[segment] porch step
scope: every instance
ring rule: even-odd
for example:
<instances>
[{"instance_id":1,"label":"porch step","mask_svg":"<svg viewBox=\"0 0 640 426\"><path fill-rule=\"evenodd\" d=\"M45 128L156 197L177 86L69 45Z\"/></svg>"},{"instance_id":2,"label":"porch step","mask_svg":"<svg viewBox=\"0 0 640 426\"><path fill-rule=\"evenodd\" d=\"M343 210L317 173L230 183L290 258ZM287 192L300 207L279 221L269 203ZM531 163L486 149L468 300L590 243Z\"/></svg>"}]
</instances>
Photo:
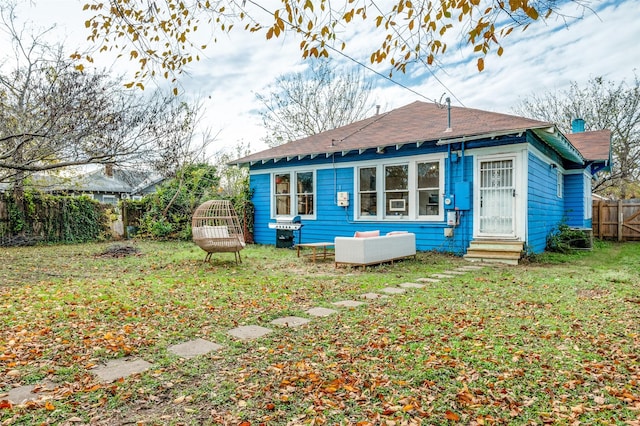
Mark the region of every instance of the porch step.
<instances>
[{"instance_id":1,"label":"porch step","mask_svg":"<svg viewBox=\"0 0 640 426\"><path fill-rule=\"evenodd\" d=\"M466 254L463 256L466 260L509 264L512 265L517 265L523 253L524 243L517 241L480 240L472 240Z\"/></svg>"}]
</instances>

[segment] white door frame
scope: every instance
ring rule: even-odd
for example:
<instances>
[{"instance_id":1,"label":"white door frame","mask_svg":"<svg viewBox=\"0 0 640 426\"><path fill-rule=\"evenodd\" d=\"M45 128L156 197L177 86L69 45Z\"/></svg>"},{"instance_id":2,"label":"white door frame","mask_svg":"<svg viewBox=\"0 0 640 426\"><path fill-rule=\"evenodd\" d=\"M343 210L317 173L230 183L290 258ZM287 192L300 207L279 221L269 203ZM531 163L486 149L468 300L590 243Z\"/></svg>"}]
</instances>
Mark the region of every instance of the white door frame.
<instances>
[{"instance_id":1,"label":"white door frame","mask_svg":"<svg viewBox=\"0 0 640 426\"><path fill-rule=\"evenodd\" d=\"M474 227L473 234L474 238L493 239L511 239L523 241L525 236L526 216L526 202L527 198L526 193L527 174L526 165L526 150L512 151L514 152L488 153L485 155L475 155L474 180L475 180L474 191L474 206L478 206L474 210ZM515 190L513 214L513 232L508 234L493 234L480 232L480 164L484 161L512 160L513 168L513 183Z\"/></svg>"}]
</instances>

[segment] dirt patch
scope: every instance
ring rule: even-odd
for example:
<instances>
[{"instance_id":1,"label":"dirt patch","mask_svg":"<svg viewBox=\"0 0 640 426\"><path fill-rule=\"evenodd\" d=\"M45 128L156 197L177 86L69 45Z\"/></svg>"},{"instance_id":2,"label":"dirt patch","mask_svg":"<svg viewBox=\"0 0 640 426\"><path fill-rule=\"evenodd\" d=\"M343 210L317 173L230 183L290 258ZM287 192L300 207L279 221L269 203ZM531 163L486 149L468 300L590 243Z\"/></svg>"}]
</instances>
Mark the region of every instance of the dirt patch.
<instances>
[{"instance_id":1,"label":"dirt patch","mask_svg":"<svg viewBox=\"0 0 640 426\"><path fill-rule=\"evenodd\" d=\"M610 294L611 293L607 290L603 289L583 289L577 291L577 296L580 298L591 299L595 299L599 298L604 297Z\"/></svg>"},{"instance_id":2,"label":"dirt patch","mask_svg":"<svg viewBox=\"0 0 640 426\"><path fill-rule=\"evenodd\" d=\"M121 244L113 244L105 249L104 251L96 255L96 257L116 258L120 258L133 255L140 256L142 252L138 248L131 245Z\"/></svg>"}]
</instances>

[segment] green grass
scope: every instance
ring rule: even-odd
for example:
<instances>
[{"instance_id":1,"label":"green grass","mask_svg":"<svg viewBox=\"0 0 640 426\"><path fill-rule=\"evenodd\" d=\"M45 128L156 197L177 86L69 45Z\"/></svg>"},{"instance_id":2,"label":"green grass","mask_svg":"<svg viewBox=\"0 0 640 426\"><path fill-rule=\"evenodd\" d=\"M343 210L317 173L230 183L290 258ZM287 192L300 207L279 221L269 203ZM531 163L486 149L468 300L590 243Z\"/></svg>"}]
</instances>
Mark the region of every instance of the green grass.
<instances>
[{"instance_id":1,"label":"green grass","mask_svg":"<svg viewBox=\"0 0 640 426\"><path fill-rule=\"evenodd\" d=\"M205 254L191 243L139 242L135 243L141 254L122 258L100 257L109 244L0 249L0 364L2 393L14 386L54 381L56 389L46 401L0 409L2 424L58 424L72 419L99 424L320 424L573 424L625 424L640 420L640 244L598 243L594 251L567 255L543 254L518 267L496 266L458 276L340 312L296 329L280 328L269 324L272 319L287 315L306 316L305 310L318 306L335 308L331 303L438 273L466 264L461 258L424 252L415 259L365 269L336 267L330 262L313 263L297 258L292 250L252 245L242 252L244 263L236 265L231 254L216 255L211 265L201 262ZM100 384L91 373L92 366L127 355L142 358L154 364L150 371L113 384ZM185 361L166 351L169 345L200 337L224 345L223 350ZM231 327L254 324L273 328L275 332L254 341L236 341L226 333Z\"/></svg>"}]
</instances>

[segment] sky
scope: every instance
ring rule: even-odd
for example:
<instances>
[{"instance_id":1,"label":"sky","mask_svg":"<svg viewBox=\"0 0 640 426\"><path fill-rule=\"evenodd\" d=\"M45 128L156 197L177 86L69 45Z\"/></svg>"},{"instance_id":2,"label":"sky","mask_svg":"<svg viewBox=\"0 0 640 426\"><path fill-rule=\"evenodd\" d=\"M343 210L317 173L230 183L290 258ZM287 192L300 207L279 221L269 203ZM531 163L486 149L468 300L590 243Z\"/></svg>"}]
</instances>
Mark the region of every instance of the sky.
<instances>
[{"instance_id":1,"label":"sky","mask_svg":"<svg viewBox=\"0 0 640 426\"><path fill-rule=\"evenodd\" d=\"M374 88L369 114L374 115L378 104L383 112L417 101L434 102L450 96L453 105L511 114L517 104L534 93L556 92L568 89L570 82L584 84L591 78L602 76L612 81L631 80L640 73L640 2L636 0L580 0L589 6L588 10L578 8L575 3L565 4L562 9L565 18L534 23L525 31L516 30L503 44L505 50L501 58L492 53L485 61L485 70L479 73L470 46L450 47L438 67L428 68L421 63L408 68L406 74L394 73L395 84L366 69L363 76L372 80ZM265 40L264 34L253 34L243 31L235 31L227 36L218 36L218 41L207 49L202 60L193 64L179 80L182 93L190 99L199 99L204 109L200 126L217 135L212 151L230 150L241 141L254 152L267 148L260 140L265 134L258 111L262 107L255 94L268 94L268 87L282 74L303 71L308 65L302 58L298 46L301 41L292 35L279 39ZM56 28L50 34L50 41L60 41L72 51L87 45L84 21L89 17L82 9L83 2L79 0L37 0L31 5L28 1L17 9L21 20L31 21L34 26L45 28L55 24ZM336 66L359 67L349 57L367 64L375 35L355 27L348 41L346 56L336 56ZM113 63L114 72L134 74L135 66L125 59ZM97 55L100 66L111 65L113 58ZM372 67L384 75L388 74L389 65ZM0 36L0 48L4 51L6 47ZM274 0L264 0L266 5Z\"/></svg>"}]
</instances>

